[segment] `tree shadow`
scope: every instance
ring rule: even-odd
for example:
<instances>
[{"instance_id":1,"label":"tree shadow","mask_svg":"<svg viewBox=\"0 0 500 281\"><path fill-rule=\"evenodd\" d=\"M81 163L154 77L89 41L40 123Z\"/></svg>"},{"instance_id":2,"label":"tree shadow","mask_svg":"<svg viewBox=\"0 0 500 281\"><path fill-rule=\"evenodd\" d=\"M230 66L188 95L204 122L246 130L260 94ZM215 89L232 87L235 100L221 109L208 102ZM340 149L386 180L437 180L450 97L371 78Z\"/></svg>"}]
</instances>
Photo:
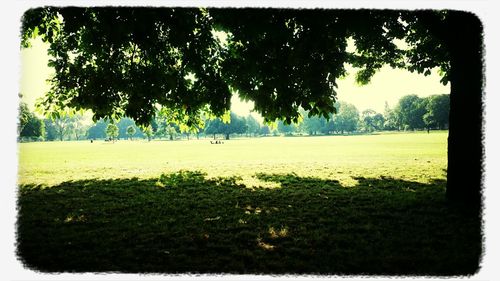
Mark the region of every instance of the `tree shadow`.
<instances>
[{"instance_id":1,"label":"tree shadow","mask_svg":"<svg viewBox=\"0 0 500 281\"><path fill-rule=\"evenodd\" d=\"M445 203L445 181L437 181L427 184L388 178L356 178L358 185L348 188L335 181L294 175L256 174L257 179L279 183L277 188L248 188L235 177L207 178L205 174L195 171L182 171L177 173L163 175L157 179L141 180L137 179L87 180L67 182L51 187L24 185L19 187L17 236L18 256L28 268L46 272L129 272L192 273L347 274L434 275L468 275L478 271L481 252L481 221Z\"/></svg>"}]
</instances>

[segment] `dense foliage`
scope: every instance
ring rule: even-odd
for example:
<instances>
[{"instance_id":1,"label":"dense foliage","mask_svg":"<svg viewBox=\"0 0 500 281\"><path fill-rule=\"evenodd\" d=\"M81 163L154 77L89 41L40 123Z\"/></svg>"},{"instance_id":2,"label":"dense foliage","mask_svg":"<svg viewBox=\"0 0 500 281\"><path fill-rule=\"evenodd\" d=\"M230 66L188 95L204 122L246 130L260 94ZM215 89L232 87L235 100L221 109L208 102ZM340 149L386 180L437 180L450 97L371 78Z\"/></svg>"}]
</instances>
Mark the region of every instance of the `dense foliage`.
<instances>
[{"instance_id":1,"label":"dense foliage","mask_svg":"<svg viewBox=\"0 0 500 281\"><path fill-rule=\"evenodd\" d=\"M301 107L311 115L321 115L325 117L336 111L336 79L346 74L345 63L350 63L360 69L356 80L365 84L375 72L386 63L394 67L403 67L428 74L431 68L438 66L444 71L443 81L447 81L446 49L441 49L431 57L440 57L440 61L421 60L420 39L437 40L419 32L420 23L428 19L446 18L447 12L422 12L359 10L223 9L188 8L73 8L46 7L27 11L23 19L23 46L29 46L29 39L38 36L50 43L49 53L52 57L50 64L57 72L52 80L53 86L41 104L45 111L52 112L68 107L92 109L95 118L128 116L142 124L147 124L155 114L155 106L159 104L175 112L175 121L192 126L199 125L202 111L221 116L230 108L230 97L236 90L244 99L255 101L255 109L268 121L281 119L288 124L299 121ZM404 39L412 48L405 50L398 49L394 39ZM355 51L348 50L347 45L351 38L355 43ZM405 61L411 61L412 65L405 65Z\"/></svg>"},{"instance_id":2,"label":"dense foliage","mask_svg":"<svg viewBox=\"0 0 500 281\"><path fill-rule=\"evenodd\" d=\"M18 123L19 140L43 140L45 133L45 125L43 120L39 119L34 113L29 111L28 107L25 103L21 103L19 110L19 125Z\"/></svg>"}]
</instances>

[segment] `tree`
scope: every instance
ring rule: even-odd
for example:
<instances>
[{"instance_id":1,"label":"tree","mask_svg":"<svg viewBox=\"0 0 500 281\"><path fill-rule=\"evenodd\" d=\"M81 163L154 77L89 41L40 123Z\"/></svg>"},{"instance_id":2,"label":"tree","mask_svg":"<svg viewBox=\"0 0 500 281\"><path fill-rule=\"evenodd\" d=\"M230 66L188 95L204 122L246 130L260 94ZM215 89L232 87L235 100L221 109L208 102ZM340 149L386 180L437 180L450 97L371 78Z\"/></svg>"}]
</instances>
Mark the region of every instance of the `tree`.
<instances>
[{"instance_id":1,"label":"tree","mask_svg":"<svg viewBox=\"0 0 500 281\"><path fill-rule=\"evenodd\" d=\"M270 134L271 132L268 126L266 125L262 126L261 125L259 132L260 135L262 135L266 136Z\"/></svg>"},{"instance_id":2,"label":"tree","mask_svg":"<svg viewBox=\"0 0 500 281\"><path fill-rule=\"evenodd\" d=\"M354 105L343 102L339 102L337 105L337 113L334 117L334 121L336 125L336 129L342 134L345 132L353 132L357 130L359 119L359 113Z\"/></svg>"},{"instance_id":3,"label":"tree","mask_svg":"<svg viewBox=\"0 0 500 281\"><path fill-rule=\"evenodd\" d=\"M45 129L45 135L44 139L47 141L53 141L59 138L58 133L53 122L50 118L48 118L43 120Z\"/></svg>"},{"instance_id":4,"label":"tree","mask_svg":"<svg viewBox=\"0 0 500 281\"><path fill-rule=\"evenodd\" d=\"M61 116L57 117L51 119L51 121L58 137L60 141L63 141L65 137L69 135L72 130L71 119L69 115L63 114Z\"/></svg>"},{"instance_id":5,"label":"tree","mask_svg":"<svg viewBox=\"0 0 500 281\"><path fill-rule=\"evenodd\" d=\"M315 135L322 130L326 123L326 121L324 118L317 116L312 116L310 117L308 116L304 118L303 123L305 129L308 133L310 135Z\"/></svg>"},{"instance_id":6,"label":"tree","mask_svg":"<svg viewBox=\"0 0 500 281\"><path fill-rule=\"evenodd\" d=\"M383 117L385 121L384 120L383 128L386 130L397 130L399 131L401 126L400 115L397 109L398 108L391 109L388 104L389 103L385 102L385 106L384 113Z\"/></svg>"},{"instance_id":7,"label":"tree","mask_svg":"<svg viewBox=\"0 0 500 281\"><path fill-rule=\"evenodd\" d=\"M331 134L337 130L337 128L336 124L333 119L334 119L334 115L332 114L331 113L328 120L325 120L324 126L321 128L321 132L328 135Z\"/></svg>"},{"instance_id":8,"label":"tree","mask_svg":"<svg viewBox=\"0 0 500 281\"><path fill-rule=\"evenodd\" d=\"M87 134L89 127L89 126L86 122L83 115L81 114L76 114L68 119L70 123L69 128L70 132L73 132L74 136L76 140L79 140Z\"/></svg>"},{"instance_id":9,"label":"tree","mask_svg":"<svg viewBox=\"0 0 500 281\"><path fill-rule=\"evenodd\" d=\"M216 139L216 135L222 132L223 129L222 128L223 124L221 120L219 119L215 119L213 120L209 120L205 129L205 133L213 135L213 139L215 140Z\"/></svg>"},{"instance_id":10,"label":"tree","mask_svg":"<svg viewBox=\"0 0 500 281\"><path fill-rule=\"evenodd\" d=\"M444 129L448 127L449 118L450 102L449 95L444 94L442 95L432 95L427 98L426 107L426 112L423 117L424 123L429 130L431 128Z\"/></svg>"},{"instance_id":11,"label":"tree","mask_svg":"<svg viewBox=\"0 0 500 281\"><path fill-rule=\"evenodd\" d=\"M140 130L136 125L133 119L126 117L122 117L116 124L119 129L119 133L118 138L123 139L121 138L125 139L135 137L143 137L143 135ZM134 132L131 137L128 132L128 129L131 125L135 130L135 132Z\"/></svg>"},{"instance_id":12,"label":"tree","mask_svg":"<svg viewBox=\"0 0 500 281\"><path fill-rule=\"evenodd\" d=\"M408 33L405 38L410 45L408 53L409 61L409 70L421 73L430 73L431 68L438 67L443 74L442 83L451 83L450 99L447 178L446 196L453 202L464 205L474 210L479 211L481 204L482 164L483 155L482 140L483 134L482 130L483 120L482 114L483 72L483 29L482 24L478 17L471 13L459 11L426 12L422 11L412 15L405 15L405 21L409 24Z\"/></svg>"},{"instance_id":13,"label":"tree","mask_svg":"<svg viewBox=\"0 0 500 281\"><path fill-rule=\"evenodd\" d=\"M372 122L374 129L378 131L383 130L385 122L385 119L381 113L376 113L372 118Z\"/></svg>"},{"instance_id":14,"label":"tree","mask_svg":"<svg viewBox=\"0 0 500 281\"><path fill-rule=\"evenodd\" d=\"M421 98L416 95L408 95L403 97L399 100L398 107L398 111L400 115L401 121L403 125L412 130L425 128L425 125L423 119L424 114L426 113L426 109L425 100Z\"/></svg>"},{"instance_id":15,"label":"tree","mask_svg":"<svg viewBox=\"0 0 500 281\"><path fill-rule=\"evenodd\" d=\"M67 110L59 112L56 114L49 116L44 122L45 127L47 136L46 137L47 140L52 140L59 139L60 141L67 140L79 140L83 138L89 133L90 127L82 114L68 109Z\"/></svg>"},{"instance_id":16,"label":"tree","mask_svg":"<svg viewBox=\"0 0 500 281\"><path fill-rule=\"evenodd\" d=\"M475 15L461 11L331 10L241 9L215 9L75 8L44 7L27 11L23 17L22 46L29 46L29 39L37 35L50 44L51 66L57 71L52 81L53 86L40 105L47 110L59 110L58 105L92 109L96 118L124 114L145 125L153 117L155 104L160 104L178 112L188 126L196 123L203 109L219 117L229 109L231 89L237 90L244 99L255 101L255 110L263 115L265 121L284 120L287 124L298 121L300 106L314 115L326 116L334 111L336 79L344 75L346 62L361 69L356 74L357 81L364 85L385 64L429 75L437 66L443 75L442 83L451 82L447 197L455 201L462 201L479 207L482 158L482 24ZM213 34L212 30L224 30L229 36L225 43ZM403 39L409 47L400 50L393 39ZM346 48L349 38L354 39L356 50L352 52ZM473 167L464 185L462 170L469 170ZM465 119L463 111L471 112ZM461 127L469 128L464 133Z\"/></svg>"},{"instance_id":17,"label":"tree","mask_svg":"<svg viewBox=\"0 0 500 281\"><path fill-rule=\"evenodd\" d=\"M288 125L283 122L284 121L279 121L277 125L277 128L279 132L285 135L292 135L292 133L296 131L296 128L294 124L290 124Z\"/></svg>"},{"instance_id":18,"label":"tree","mask_svg":"<svg viewBox=\"0 0 500 281\"><path fill-rule=\"evenodd\" d=\"M131 141L133 136L136 132L136 130L134 126L133 125L129 125L127 128L127 133L129 137L129 138Z\"/></svg>"},{"instance_id":19,"label":"tree","mask_svg":"<svg viewBox=\"0 0 500 281\"><path fill-rule=\"evenodd\" d=\"M31 116L33 117L28 120L28 122L24 127L20 134L21 139L28 139L34 141L44 140L45 131L45 129L44 122L35 116Z\"/></svg>"},{"instance_id":20,"label":"tree","mask_svg":"<svg viewBox=\"0 0 500 281\"><path fill-rule=\"evenodd\" d=\"M258 134L259 134L260 129L260 125L258 121L250 114L246 117L247 132L249 135L253 135L254 136Z\"/></svg>"},{"instance_id":21,"label":"tree","mask_svg":"<svg viewBox=\"0 0 500 281\"><path fill-rule=\"evenodd\" d=\"M19 112L19 126L18 131L21 132L26 124L27 124L32 117L32 113L30 112L28 107L26 103L22 102L20 103Z\"/></svg>"},{"instance_id":22,"label":"tree","mask_svg":"<svg viewBox=\"0 0 500 281\"><path fill-rule=\"evenodd\" d=\"M145 126L142 130L143 132L146 136L148 140L148 141L152 141L151 140L153 136L153 129L151 125L147 125L149 126Z\"/></svg>"},{"instance_id":23,"label":"tree","mask_svg":"<svg viewBox=\"0 0 500 281\"><path fill-rule=\"evenodd\" d=\"M34 113L30 112L26 104L21 102L20 108L20 112L19 117L20 121L18 131L19 129L19 136L22 141L26 139L31 140L44 140L45 130L44 122L40 118L36 117Z\"/></svg>"},{"instance_id":24,"label":"tree","mask_svg":"<svg viewBox=\"0 0 500 281\"><path fill-rule=\"evenodd\" d=\"M209 121L205 130L205 134L212 134L215 140L217 134L224 134L226 140L229 140L231 134L243 134L246 132L247 128L246 122L244 118L239 116L232 112L230 112L230 117L227 124L218 118Z\"/></svg>"},{"instance_id":25,"label":"tree","mask_svg":"<svg viewBox=\"0 0 500 281\"><path fill-rule=\"evenodd\" d=\"M366 132L370 132L382 130L383 129L385 120L382 114L378 113L375 111L371 109L367 109L362 112L361 121L361 125L362 129Z\"/></svg>"},{"instance_id":26,"label":"tree","mask_svg":"<svg viewBox=\"0 0 500 281\"><path fill-rule=\"evenodd\" d=\"M166 128L166 132L169 136L169 140L174 140L174 138L178 133L175 127L173 126L169 126Z\"/></svg>"},{"instance_id":27,"label":"tree","mask_svg":"<svg viewBox=\"0 0 500 281\"><path fill-rule=\"evenodd\" d=\"M106 138L106 129L109 123L109 122L103 119L100 119L92 126L88 129L87 136L90 139L102 139Z\"/></svg>"},{"instance_id":28,"label":"tree","mask_svg":"<svg viewBox=\"0 0 500 281\"><path fill-rule=\"evenodd\" d=\"M375 124L373 119L376 114L376 112L375 111L371 109L366 109L368 110L364 110L361 115L361 125L362 129L366 132L371 132L375 130L376 130Z\"/></svg>"},{"instance_id":29,"label":"tree","mask_svg":"<svg viewBox=\"0 0 500 281\"><path fill-rule=\"evenodd\" d=\"M107 137L114 142L118 136L119 135L119 131L118 126L112 123L107 125L106 132Z\"/></svg>"}]
</instances>

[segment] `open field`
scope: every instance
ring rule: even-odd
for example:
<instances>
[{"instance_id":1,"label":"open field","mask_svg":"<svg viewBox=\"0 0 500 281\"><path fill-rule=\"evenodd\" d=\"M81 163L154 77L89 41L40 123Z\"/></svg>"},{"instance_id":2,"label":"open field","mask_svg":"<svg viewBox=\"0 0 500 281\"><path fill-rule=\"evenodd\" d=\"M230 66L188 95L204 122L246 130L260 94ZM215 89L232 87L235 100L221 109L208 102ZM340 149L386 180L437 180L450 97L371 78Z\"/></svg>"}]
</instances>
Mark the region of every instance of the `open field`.
<instances>
[{"instance_id":1,"label":"open field","mask_svg":"<svg viewBox=\"0 0 500 281\"><path fill-rule=\"evenodd\" d=\"M20 144L18 240L18 255L28 268L49 272L73 271L80 272L155 272L166 273L189 272L235 273L384 274L454 275L471 274L478 270L481 248L480 220L461 209L448 205L445 199L446 132L357 136L267 138L230 140L221 145L211 145L209 140L173 141L120 141L114 144L101 142L34 143Z\"/></svg>"},{"instance_id":2,"label":"open field","mask_svg":"<svg viewBox=\"0 0 500 281\"><path fill-rule=\"evenodd\" d=\"M388 176L425 183L432 179L445 179L447 132L432 132L431 134L421 133L323 137L293 137L238 139L226 141L220 145L210 144L210 139L183 141L155 141L149 142L142 140L133 141L123 140L113 143L99 141L92 143L88 141L72 142L22 143L19 150L19 183L41 184L50 185L69 180L125 178L137 177L143 179L181 170L193 170L206 172L210 177L223 176L241 176L248 185L255 185L253 175L259 172L284 174L293 172L300 176L310 176L335 179L347 184L353 183L352 178L361 176L368 177Z\"/></svg>"}]
</instances>

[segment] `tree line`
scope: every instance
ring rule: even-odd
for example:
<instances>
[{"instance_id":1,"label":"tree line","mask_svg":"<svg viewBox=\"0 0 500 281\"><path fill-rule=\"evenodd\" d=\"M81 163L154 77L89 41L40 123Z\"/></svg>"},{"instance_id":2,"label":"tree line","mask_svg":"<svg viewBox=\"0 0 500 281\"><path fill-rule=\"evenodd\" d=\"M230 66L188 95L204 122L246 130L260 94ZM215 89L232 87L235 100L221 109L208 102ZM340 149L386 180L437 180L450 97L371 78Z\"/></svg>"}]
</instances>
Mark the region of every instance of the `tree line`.
<instances>
[{"instance_id":1,"label":"tree line","mask_svg":"<svg viewBox=\"0 0 500 281\"><path fill-rule=\"evenodd\" d=\"M279 133L287 135L295 134L324 135L352 133L369 133L377 131L397 131L420 130L448 129L449 103L449 95L444 94L440 95L433 95L423 98L421 98L416 95L409 95L402 97L394 108L390 108L386 102L384 113L379 113L371 109L367 109L361 112L352 104L341 102L336 103L336 114L330 114L328 119L322 116L318 116L308 117L308 112L301 110L301 115L305 117L302 123L287 125L283 121L279 121L277 126Z\"/></svg>"},{"instance_id":2,"label":"tree line","mask_svg":"<svg viewBox=\"0 0 500 281\"><path fill-rule=\"evenodd\" d=\"M394 108L390 108L386 102L384 113L379 113L371 109L367 109L361 112L352 104L340 101L335 104L336 114L330 114L327 119L323 116L311 116L307 110L299 109L302 117L301 122L293 123L289 125L282 121L268 125L261 123L252 115L240 116L233 112L229 112L229 118L205 118L200 126L195 129L183 127L170 119L169 112L158 111L148 126L137 126L133 119L125 117L113 122L108 119L100 119L96 122L89 122L82 114L66 115L53 118L39 118L22 102L20 109L19 137L20 141L40 141L98 139L114 140L119 139L165 139L172 140L181 138L200 137L222 138L229 139L231 135L251 137L278 135L329 135L336 134L369 133L377 131L394 131L448 129L449 101L449 94L440 94L422 98L415 95L407 95L402 97Z\"/></svg>"}]
</instances>

